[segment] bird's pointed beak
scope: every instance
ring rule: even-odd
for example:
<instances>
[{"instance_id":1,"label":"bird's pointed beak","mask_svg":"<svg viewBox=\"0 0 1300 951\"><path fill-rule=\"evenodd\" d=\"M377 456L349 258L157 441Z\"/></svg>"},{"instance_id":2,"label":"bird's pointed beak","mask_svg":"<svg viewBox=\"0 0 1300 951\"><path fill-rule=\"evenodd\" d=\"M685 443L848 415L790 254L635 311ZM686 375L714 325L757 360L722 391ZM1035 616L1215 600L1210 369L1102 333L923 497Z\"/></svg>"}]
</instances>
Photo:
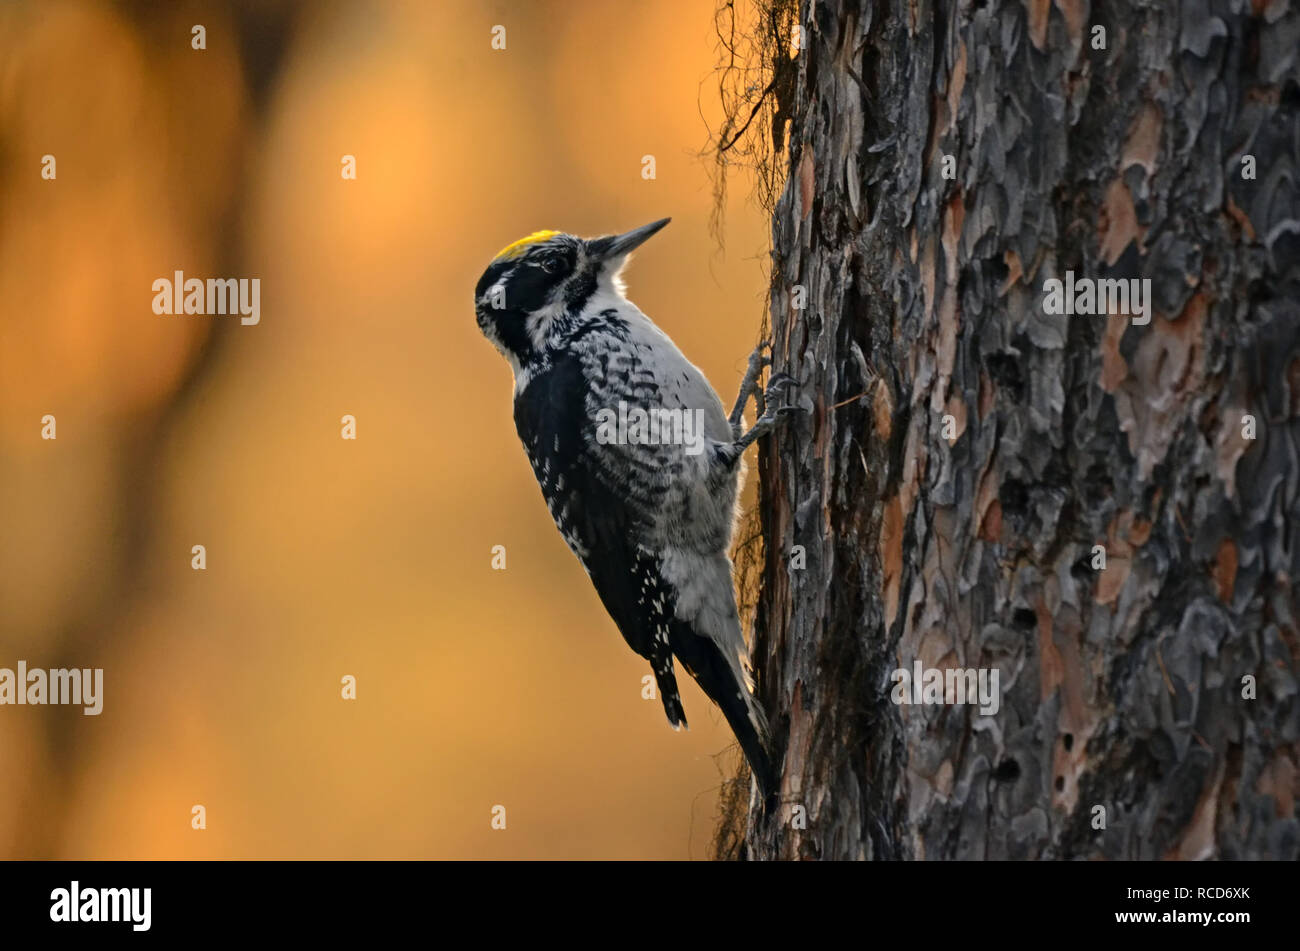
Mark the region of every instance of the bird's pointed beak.
<instances>
[{"instance_id":1,"label":"bird's pointed beak","mask_svg":"<svg viewBox=\"0 0 1300 951\"><path fill-rule=\"evenodd\" d=\"M664 218L620 235L607 236L591 240L588 244L589 252L599 260L615 259L626 255L641 245L670 222L672 218Z\"/></svg>"}]
</instances>

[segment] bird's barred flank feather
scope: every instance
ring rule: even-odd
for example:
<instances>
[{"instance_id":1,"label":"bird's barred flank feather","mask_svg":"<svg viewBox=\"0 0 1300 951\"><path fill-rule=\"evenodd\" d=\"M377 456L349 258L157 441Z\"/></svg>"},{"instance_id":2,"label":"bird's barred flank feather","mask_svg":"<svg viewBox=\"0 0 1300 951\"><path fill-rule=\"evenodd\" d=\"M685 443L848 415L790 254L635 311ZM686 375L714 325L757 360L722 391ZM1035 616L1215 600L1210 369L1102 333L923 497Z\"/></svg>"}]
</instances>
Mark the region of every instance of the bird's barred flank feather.
<instances>
[{"instance_id":1,"label":"bird's barred flank feather","mask_svg":"<svg viewBox=\"0 0 1300 951\"><path fill-rule=\"evenodd\" d=\"M479 327L509 361L515 373L514 423L555 525L588 574L601 601L630 647L649 662L670 724L682 728L687 723L676 680L675 658L720 708L736 736L765 800L775 788L765 717L747 682L747 651L736 610L729 553L740 477L739 411L729 420L715 391L672 341L624 296L619 274L629 252L664 225L666 220L623 235L584 240L556 232L537 232L506 247L488 267L475 292ZM602 409L622 405L699 414L706 451L688 455L678 443L597 440L595 422Z\"/></svg>"}]
</instances>

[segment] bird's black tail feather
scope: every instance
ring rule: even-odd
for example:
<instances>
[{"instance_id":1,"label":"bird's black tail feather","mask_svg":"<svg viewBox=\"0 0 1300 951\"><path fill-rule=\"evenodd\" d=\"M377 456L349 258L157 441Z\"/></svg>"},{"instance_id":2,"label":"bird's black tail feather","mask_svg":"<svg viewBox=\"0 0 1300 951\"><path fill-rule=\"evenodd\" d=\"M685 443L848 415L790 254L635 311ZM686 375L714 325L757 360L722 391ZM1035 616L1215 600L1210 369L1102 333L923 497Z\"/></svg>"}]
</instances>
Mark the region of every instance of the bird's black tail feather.
<instances>
[{"instance_id":1,"label":"bird's black tail feather","mask_svg":"<svg viewBox=\"0 0 1300 951\"><path fill-rule=\"evenodd\" d=\"M777 782L767 750L766 724L761 710L743 682L738 682L734 670L712 639L695 634L688 626L677 622L672 629L671 642L674 653L703 690L722 710L746 758L765 804L770 802L776 790Z\"/></svg>"},{"instance_id":2,"label":"bird's black tail feather","mask_svg":"<svg viewBox=\"0 0 1300 951\"><path fill-rule=\"evenodd\" d=\"M663 661L652 660L652 667L668 721L674 729L688 727L673 668L672 654L668 652Z\"/></svg>"}]
</instances>

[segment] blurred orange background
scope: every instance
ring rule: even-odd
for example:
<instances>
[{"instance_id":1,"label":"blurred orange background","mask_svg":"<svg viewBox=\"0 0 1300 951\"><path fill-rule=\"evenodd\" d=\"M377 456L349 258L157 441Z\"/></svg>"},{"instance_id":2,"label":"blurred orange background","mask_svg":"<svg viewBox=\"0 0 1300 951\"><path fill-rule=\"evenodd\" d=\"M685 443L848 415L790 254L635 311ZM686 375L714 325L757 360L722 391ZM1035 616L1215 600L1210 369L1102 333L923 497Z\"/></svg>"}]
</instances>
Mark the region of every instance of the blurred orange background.
<instances>
[{"instance_id":1,"label":"blurred orange background","mask_svg":"<svg viewBox=\"0 0 1300 951\"><path fill-rule=\"evenodd\" d=\"M513 430L509 368L476 329L471 291L498 248L540 227L598 235L673 216L628 269L629 296L676 340L730 404L762 316L768 224L739 172L729 183L724 253L707 229L713 194L703 147L716 126L714 0L521 3L102 3L35 0L0 5L0 667L104 667L104 713L90 718L77 707L0 705L0 856L12 858L705 858L722 782L731 775L735 746L719 712L683 678L690 732L673 733L658 701L640 697L648 665L627 648L552 523ZM261 324L245 327L232 317L154 315L152 282L180 268L189 277L261 278ZM357 417L357 440L340 438L342 415ZM191 569L191 547L206 546L207 570ZM57 417L57 440L41 439L43 415ZM506 546L507 570L492 570L492 546ZM357 700L341 698L343 675L357 677ZM491 49L492 26L506 26L506 50ZM191 829L193 805L206 807L207 829ZM191 48L193 24L206 27L206 50ZM506 806L506 830L491 829L493 806ZM356 156L357 180L340 176L345 154ZM56 179L41 178L43 155L56 157ZM641 178L645 154L656 157L656 179Z\"/></svg>"}]
</instances>

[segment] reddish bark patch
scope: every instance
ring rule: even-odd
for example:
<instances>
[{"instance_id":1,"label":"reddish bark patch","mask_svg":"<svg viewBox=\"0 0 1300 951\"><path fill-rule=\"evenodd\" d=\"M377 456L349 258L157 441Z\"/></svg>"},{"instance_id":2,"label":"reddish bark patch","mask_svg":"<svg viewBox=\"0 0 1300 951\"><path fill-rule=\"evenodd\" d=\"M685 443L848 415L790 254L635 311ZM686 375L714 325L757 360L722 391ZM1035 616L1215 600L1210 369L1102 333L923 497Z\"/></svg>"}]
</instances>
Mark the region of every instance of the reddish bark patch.
<instances>
[{"instance_id":1,"label":"reddish bark patch","mask_svg":"<svg viewBox=\"0 0 1300 951\"><path fill-rule=\"evenodd\" d=\"M1237 225L1244 237L1253 242L1257 236L1253 225L1249 218L1229 194L1226 199L1226 209L1229 216Z\"/></svg>"},{"instance_id":2,"label":"reddish bark patch","mask_svg":"<svg viewBox=\"0 0 1300 951\"><path fill-rule=\"evenodd\" d=\"M1004 253L1004 262L1008 269L1008 275L999 292L999 296L1005 296L1009 290L1023 275L1023 265L1017 252L1013 250L1009 250Z\"/></svg>"},{"instance_id":3,"label":"reddish bark patch","mask_svg":"<svg viewBox=\"0 0 1300 951\"><path fill-rule=\"evenodd\" d=\"M981 369L979 385L978 404L978 417L981 422L986 418L993 405L994 397L994 387L991 378L986 370Z\"/></svg>"},{"instance_id":4,"label":"reddish bark patch","mask_svg":"<svg viewBox=\"0 0 1300 951\"><path fill-rule=\"evenodd\" d=\"M901 581L903 553L903 514L901 500L897 494L885 505L882 523L879 547L884 585L885 617L886 627L892 625L897 615Z\"/></svg>"},{"instance_id":5,"label":"reddish bark patch","mask_svg":"<svg viewBox=\"0 0 1300 951\"><path fill-rule=\"evenodd\" d=\"M1065 21L1068 35L1073 48L1077 50L1082 46L1084 28L1088 15L1088 8L1084 0L1055 0L1055 5L1061 12Z\"/></svg>"},{"instance_id":6,"label":"reddish bark patch","mask_svg":"<svg viewBox=\"0 0 1300 951\"><path fill-rule=\"evenodd\" d=\"M815 168L811 148L805 145L800 163L799 172L801 208L801 217L807 218L812 209L815 187Z\"/></svg>"},{"instance_id":7,"label":"reddish bark patch","mask_svg":"<svg viewBox=\"0 0 1300 951\"><path fill-rule=\"evenodd\" d=\"M1117 177L1108 188L1099 217L1100 253L1107 266L1113 266L1131 242L1137 241L1141 252L1141 239L1145 231L1139 224L1131 194L1126 184Z\"/></svg>"},{"instance_id":8,"label":"reddish bark patch","mask_svg":"<svg viewBox=\"0 0 1300 951\"><path fill-rule=\"evenodd\" d=\"M1233 596L1238 566L1238 552L1236 544L1230 539L1225 538L1221 543L1214 559L1212 572L1219 598L1226 603L1231 603Z\"/></svg>"},{"instance_id":9,"label":"reddish bark patch","mask_svg":"<svg viewBox=\"0 0 1300 951\"><path fill-rule=\"evenodd\" d=\"M1047 31L1051 0L1024 0L1027 12L1029 33L1032 42L1035 48L1041 51L1045 48Z\"/></svg>"},{"instance_id":10,"label":"reddish bark patch","mask_svg":"<svg viewBox=\"0 0 1300 951\"><path fill-rule=\"evenodd\" d=\"M960 42L957 55L949 82L947 93L948 115L948 129L951 130L955 124L962 92L964 88L967 72L967 49L964 42Z\"/></svg>"},{"instance_id":11,"label":"reddish bark patch","mask_svg":"<svg viewBox=\"0 0 1300 951\"><path fill-rule=\"evenodd\" d=\"M1148 176L1154 172L1159 151L1161 133L1163 124L1161 115L1154 105L1147 103L1140 111L1130 128L1120 164L1121 172L1134 164L1142 165Z\"/></svg>"},{"instance_id":12,"label":"reddish bark patch","mask_svg":"<svg viewBox=\"0 0 1300 951\"><path fill-rule=\"evenodd\" d=\"M892 432L892 422L894 405L888 385L882 379L878 379L873 393L873 419L877 437L883 442L887 442Z\"/></svg>"},{"instance_id":13,"label":"reddish bark patch","mask_svg":"<svg viewBox=\"0 0 1300 951\"><path fill-rule=\"evenodd\" d=\"M1103 390L1108 393L1115 393L1128 376L1128 366L1120 351L1120 342L1127 327L1126 321L1108 320L1105 332L1100 343L1101 363L1102 370L1100 384Z\"/></svg>"},{"instance_id":14,"label":"reddish bark patch","mask_svg":"<svg viewBox=\"0 0 1300 951\"><path fill-rule=\"evenodd\" d=\"M994 499L984 516L980 529L979 537L986 541L995 542L1000 541L1002 525L1002 509L999 500Z\"/></svg>"}]
</instances>

